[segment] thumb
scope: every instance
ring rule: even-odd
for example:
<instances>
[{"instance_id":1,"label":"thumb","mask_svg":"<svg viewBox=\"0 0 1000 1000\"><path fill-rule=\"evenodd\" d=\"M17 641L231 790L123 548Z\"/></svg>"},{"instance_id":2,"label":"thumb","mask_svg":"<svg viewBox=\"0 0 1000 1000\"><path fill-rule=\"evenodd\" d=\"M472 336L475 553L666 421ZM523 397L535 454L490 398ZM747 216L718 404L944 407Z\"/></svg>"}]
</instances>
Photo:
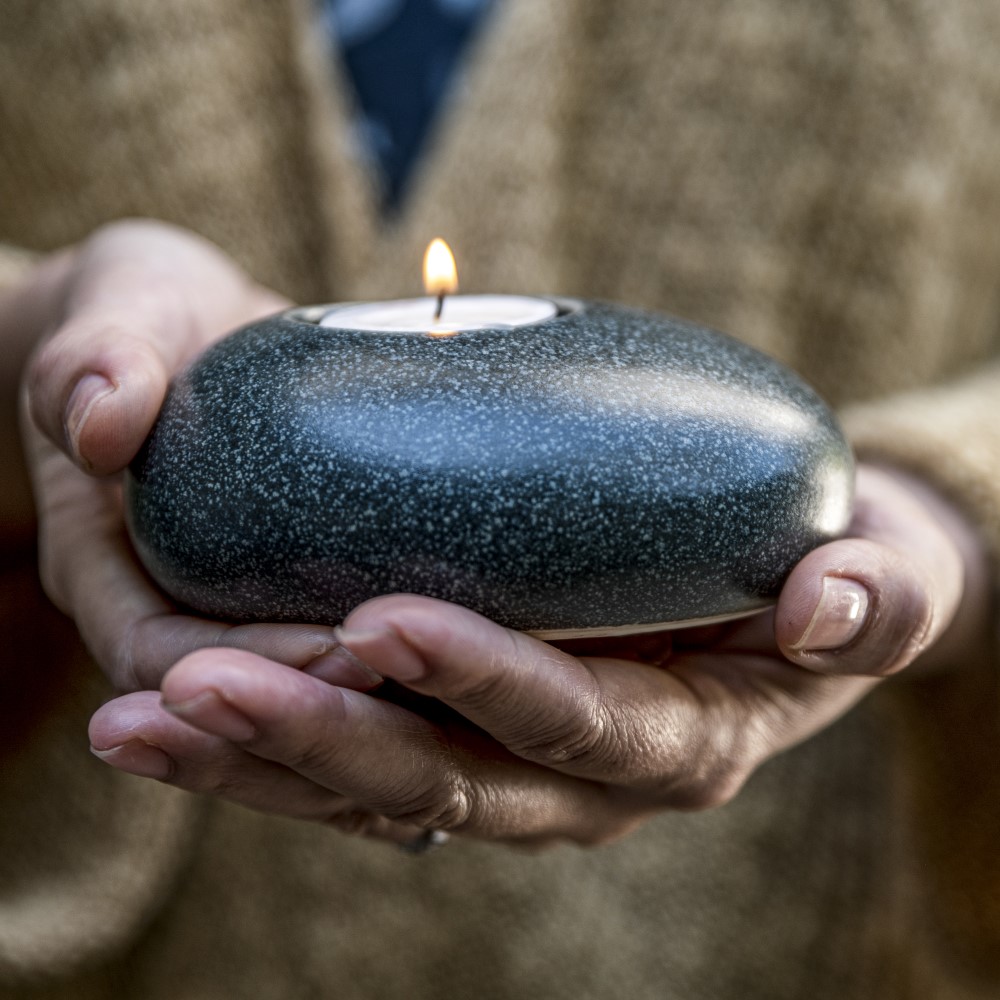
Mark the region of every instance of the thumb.
<instances>
[{"instance_id":1,"label":"thumb","mask_svg":"<svg viewBox=\"0 0 1000 1000\"><path fill-rule=\"evenodd\" d=\"M90 238L80 249L61 296L55 296L48 325L56 330L30 361L25 382L29 414L41 431L88 473L107 474L120 470L134 456L156 418L172 374L189 358L234 325L280 307L281 301L256 287L215 245L182 230L156 222L130 221L109 225Z\"/></svg>"},{"instance_id":2,"label":"thumb","mask_svg":"<svg viewBox=\"0 0 1000 1000\"><path fill-rule=\"evenodd\" d=\"M908 488L906 482L879 470L864 469L859 476L856 510L851 537L822 546L797 564L782 590L776 611L775 634L783 654L794 663L818 672L883 676L902 670L938 640L951 623L963 596L964 564L958 548L921 493Z\"/></svg>"}]
</instances>

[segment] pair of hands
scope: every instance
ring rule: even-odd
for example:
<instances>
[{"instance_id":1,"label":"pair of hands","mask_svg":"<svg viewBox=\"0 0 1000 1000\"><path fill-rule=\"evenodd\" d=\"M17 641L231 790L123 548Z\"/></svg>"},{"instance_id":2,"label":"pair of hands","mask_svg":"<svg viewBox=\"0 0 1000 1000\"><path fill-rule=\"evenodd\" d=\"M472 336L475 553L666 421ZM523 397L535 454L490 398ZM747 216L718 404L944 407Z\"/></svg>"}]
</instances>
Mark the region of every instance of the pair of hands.
<instances>
[{"instance_id":1,"label":"pair of hands","mask_svg":"<svg viewBox=\"0 0 1000 1000\"><path fill-rule=\"evenodd\" d=\"M984 618L973 586L963 602L963 578L979 559L974 537L959 516L926 486L897 473L862 466L850 536L811 552L790 575L774 611L727 626L556 646L507 630L463 608L409 594L379 598L353 610L340 629L291 625L228 625L183 614L150 582L136 561L124 531L119 476L152 426L170 377L187 359L234 327L281 308L283 300L250 282L219 250L194 236L158 223L110 225L81 246L47 260L20 294L17 306L41 344L26 372L21 421L38 510L42 579L52 600L70 616L120 695L102 708L90 723L93 752L116 768L260 809L407 844L427 828L508 842L542 843L563 838L588 845L617 839L662 809L701 809L727 802L762 762L823 729L881 680L918 659L949 658L951 648L975 638Z\"/></svg>"}]
</instances>

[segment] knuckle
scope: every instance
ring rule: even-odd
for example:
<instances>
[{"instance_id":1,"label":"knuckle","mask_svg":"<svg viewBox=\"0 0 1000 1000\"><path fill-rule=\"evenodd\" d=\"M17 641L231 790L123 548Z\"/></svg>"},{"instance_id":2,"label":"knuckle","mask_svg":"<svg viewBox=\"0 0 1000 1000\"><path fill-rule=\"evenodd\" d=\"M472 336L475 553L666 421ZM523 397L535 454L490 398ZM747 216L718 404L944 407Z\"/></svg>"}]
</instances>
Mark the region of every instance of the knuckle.
<instances>
[{"instance_id":1,"label":"knuckle","mask_svg":"<svg viewBox=\"0 0 1000 1000\"><path fill-rule=\"evenodd\" d=\"M778 714L748 709L736 716L724 711L714 711L696 734L688 733L683 741L677 744L656 797L667 807L675 810L695 812L707 811L728 804L740 791L758 765L767 759L774 747L775 740L782 727L782 720Z\"/></svg>"},{"instance_id":2,"label":"knuckle","mask_svg":"<svg viewBox=\"0 0 1000 1000\"><path fill-rule=\"evenodd\" d=\"M281 762L293 770L306 775L323 775L326 779L335 781L339 770L336 759L336 741L330 741L326 735L322 734L308 738L301 737L290 747L281 752ZM242 744L250 749L261 740L258 735Z\"/></svg>"},{"instance_id":3,"label":"knuckle","mask_svg":"<svg viewBox=\"0 0 1000 1000\"><path fill-rule=\"evenodd\" d=\"M475 805L477 797L470 782L461 774L453 773L442 783L429 788L414 789L401 797L397 796L392 805L379 806L378 811L399 823L430 829L436 829L457 832L474 825L477 810Z\"/></svg>"},{"instance_id":4,"label":"knuckle","mask_svg":"<svg viewBox=\"0 0 1000 1000\"><path fill-rule=\"evenodd\" d=\"M64 391L67 396L72 388L73 379L86 370L99 370L110 374L140 370L156 370L161 363L155 344L151 341L146 325L142 324L134 314L119 306L113 309L106 307L98 311L91 311L72 317L41 350L50 352L51 358L45 368L40 368L37 384L41 386L49 379L57 377L65 370L67 382ZM39 363L47 360L43 357L39 357ZM147 287L146 294L152 293Z\"/></svg>"},{"instance_id":5,"label":"knuckle","mask_svg":"<svg viewBox=\"0 0 1000 1000\"><path fill-rule=\"evenodd\" d=\"M513 715L522 703L522 692L517 680L518 671L511 669L511 664L518 662L522 655L516 636L505 632L503 636L490 650L488 663L483 669L459 673L449 682L448 700L461 704L463 708L477 712L486 711L494 715Z\"/></svg>"},{"instance_id":6,"label":"knuckle","mask_svg":"<svg viewBox=\"0 0 1000 1000\"><path fill-rule=\"evenodd\" d=\"M73 334L80 333L95 345L93 353L87 360L88 366L106 369L110 372L150 368L159 364L159 359L154 346L144 332L128 314L116 313L105 313L98 317L89 317L78 320Z\"/></svg>"},{"instance_id":7,"label":"knuckle","mask_svg":"<svg viewBox=\"0 0 1000 1000\"><path fill-rule=\"evenodd\" d=\"M530 737L515 743L509 748L519 756L537 763L570 767L577 765L595 765L606 764L618 756L618 741L611 727L605 725L600 715L596 712L557 720L533 732Z\"/></svg>"},{"instance_id":8,"label":"knuckle","mask_svg":"<svg viewBox=\"0 0 1000 1000\"><path fill-rule=\"evenodd\" d=\"M504 705L510 701L511 691L511 681L504 677L501 670L490 669L473 679L464 679L453 686L453 690L448 692L449 700L459 703L468 710L477 711L486 709L492 712L502 711Z\"/></svg>"},{"instance_id":9,"label":"knuckle","mask_svg":"<svg viewBox=\"0 0 1000 1000\"><path fill-rule=\"evenodd\" d=\"M524 720L517 733L513 733L505 742L511 751L524 759L550 766L566 766L609 767L619 763L625 755L624 750L629 740L629 734L604 704L599 690L595 687L570 706L561 705L556 708L557 715L547 706L538 715Z\"/></svg>"},{"instance_id":10,"label":"knuckle","mask_svg":"<svg viewBox=\"0 0 1000 1000\"><path fill-rule=\"evenodd\" d=\"M654 778L659 771L659 762L664 754L663 744L665 740L656 723L631 707L606 703L599 693L595 693L572 713L558 719L535 725L529 737L509 747L519 756L537 763L570 769L584 768L591 774L602 775L617 782L643 781Z\"/></svg>"},{"instance_id":11,"label":"knuckle","mask_svg":"<svg viewBox=\"0 0 1000 1000\"><path fill-rule=\"evenodd\" d=\"M743 768L739 768L728 762L720 762L697 773L687 776L675 784L668 796L668 803L671 808L681 811L694 812L708 811L726 805L734 799L746 782L748 774Z\"/></svg>"},{"instance_id":12,"label":"knuckle","mask_svg":"<svg viewBox=\"0 0 1000 1000\"><path fill-rule=\"evenodd\" d=\"M202 773L201 778L198 783L201 787L190 790L231 801L240 801L245 790L243 783L235 772L230 769L222 769L214 772ZM177 783L173 779L170 783Z\"/></svg>"},{"instance_id":13,"label":"knuckle","mask_svg":"<svg viewBox=\"0 0 1000 1000\"><path fill-rule=\"evenodd\" d=\"M143 669L148 661L147 620L140 619L130 622L118 641L112 647L108 657L109 675L117 691L126 693L149 689L156 689L160 678L152 676L153 672Z\"/></svg>"},{"instance_id":14,"label":"knuckle","mask_svg":"<svg viewBox=\"0 0 1000 1000\"><path fill-rule=\"evenodd\" d=\"M525 686L527 682L519 668L525 658L522 646L523 638L506 631L492 643L486 655L486 661L478 669L451 672L446 682L447 689L441 693L449 702L467 712L486 714L493 718L513 719L533 714L529 711L525 714L526 693ZM539 664L540 669L548 664Z\"/></svg>"},{"instance_id":15,"label":"knuckle","mask_svg":"<svg viewBox=\"0 0 1000 1000\"><path fill-rule=\"evenodd\" d=\"M732 801L743 787L754 770L754 756L747 746L747 740L737 734L724 744L706 748L682 769L675 772L675 777L667 783L665 790L665 804L671 808L686 812L703 812L723 806Z\"/></svg>"}]
</instances>

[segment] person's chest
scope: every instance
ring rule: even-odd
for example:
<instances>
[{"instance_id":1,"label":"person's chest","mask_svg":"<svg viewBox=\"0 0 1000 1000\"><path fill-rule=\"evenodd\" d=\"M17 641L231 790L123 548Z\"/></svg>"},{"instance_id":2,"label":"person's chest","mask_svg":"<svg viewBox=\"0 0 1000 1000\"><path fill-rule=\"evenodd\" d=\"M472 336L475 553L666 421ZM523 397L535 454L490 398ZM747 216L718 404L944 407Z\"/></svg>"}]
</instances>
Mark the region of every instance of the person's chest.
<instances>
[{"instance_id":1,"label":"person's chest","mask_svg":"<svg viewBox=\"0 0 1000 1000\"><path fill-rule=\"evenodd\" d=\"M467 73L435 127L395 216L382 215L373 178L349 130L350 88L305 1L249 7L235 0L185 0L168 8L92 0L69 11L35 49L11 10L4 49L6 197L0 200L0 236L48 247L77 238L102 220L130 213L153 214L196 228L235 254L256 276L300 298L386 297L418 290L420 257L430 237L444 234L456 248L465 289L577 294L663 309L729 330L795 363L836 396L867 394L964 364L988 350L996 329L995 275L1000 242L989 222L1000 208L1000 188L991 166L1000 154L990 111L1000 103L1000 72L975 54L1000 33L1000 17L971 2L943 12L914 5L905 18L856 8L849 0L789 10L780 0L744 5L631 0L626 9L596 0L503 0L467 55ZM959 331L949 345L936 335L943 327ZM60 58L45 65L37 56L47 47Z\"/></svg>"}]
</instances>

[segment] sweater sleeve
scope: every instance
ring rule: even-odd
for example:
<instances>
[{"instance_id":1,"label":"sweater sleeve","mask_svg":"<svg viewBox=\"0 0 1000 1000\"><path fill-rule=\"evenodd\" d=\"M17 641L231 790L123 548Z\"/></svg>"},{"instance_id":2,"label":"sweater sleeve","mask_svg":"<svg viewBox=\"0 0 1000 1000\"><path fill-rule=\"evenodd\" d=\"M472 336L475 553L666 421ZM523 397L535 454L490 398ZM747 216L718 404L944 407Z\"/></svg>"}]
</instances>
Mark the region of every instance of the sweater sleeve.
<instances>
[{"instance_id":1,"label":"sweater sleeve","mask_svg":"<svg viewBox=\"0 0 1000 1000\"><path fill-rule=\"evenodd\" d=\"M957 663L955 669L889 687L906 761L905 797L910 812L907 827L917 849L922 878L918 909L948 929L949 948L977 967L995 984L1000 968L1000 865L994 835L1000 824L1000 781L994 759L1000 726L996 709L1000 683L1000 632L993 619L995 642L983 661ZM952 499L978 529L991 558L994 604L1000 599L1000 359L951 382L848 408L842 415L845 428L862 456L886 459L919 475Z\"/></svg>"},{"instance_id":2,"label":"sweater sleeve","mask_svg":"<svg viewBox=\"0 0 1000 1000\"><path fill-rule=\"evenodd\" d=\"M852 405L841 414L845 428L859 454L884 459L917 474L940 489L973 519L981 532L996 567L1000 567L1000 360L996 360L953 382L901 394L879 401Z\"/></svg>"}]
</instances>

